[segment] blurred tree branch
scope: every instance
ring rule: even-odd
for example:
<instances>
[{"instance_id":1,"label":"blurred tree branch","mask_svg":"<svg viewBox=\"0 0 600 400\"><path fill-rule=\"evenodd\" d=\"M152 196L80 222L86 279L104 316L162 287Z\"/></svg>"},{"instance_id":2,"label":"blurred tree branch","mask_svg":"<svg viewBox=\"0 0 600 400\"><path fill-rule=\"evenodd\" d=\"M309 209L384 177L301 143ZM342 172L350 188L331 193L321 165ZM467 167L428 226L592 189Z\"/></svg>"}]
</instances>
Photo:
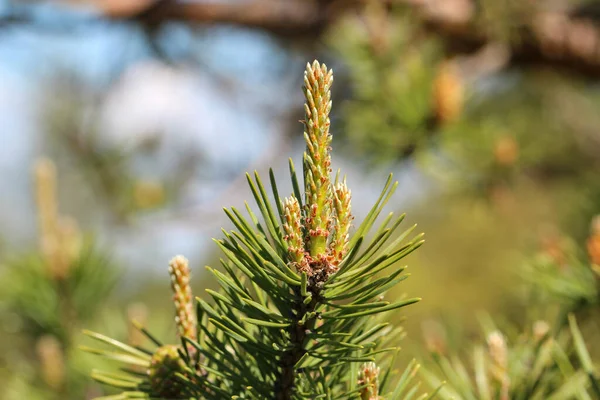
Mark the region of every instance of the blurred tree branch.
<instances>
[{"instance_id":1,"label":"blurred tree branch","mask_svg":"<svg viewBox=\"0 0 600 400\"><path fill-rule=\"evenodd\" d=\"M318 36L329 26L346 13L360 11L370 0L271 0L217 1L136 0L90 0L86 5L90 4L100 12L100 18L117 21L133 21L152 28L169 21L179 21L194 24L226 24L264 30L281 37L294 39ZM566 6L550 8L540 2L530 2L530 15L509 21L512 30L519 35L519 40L510 42L510 65L540 64L563 68L593 78L600 78L600 23L596 6L583 6L576 8ZM428 31L441 37L451 52L472 52L486 45L498 41L478 21L481 5L473 0L372 0L382 2L389 8L396 6L405 7L423 22ZM48 24L27 11L28 4L7 8L0 17L0 28L22 24ZM65 1L63 5L73 11L78 5Z\"/></svg>"},{"instance_id":2,"label":"blurred tree branch","mask_svg":"<svg viewBox=\"0 0 600 400\"><path fill-rule=\"evenodd\" d=\"M97 0L95 4L107 18L137 20L153 26L169 20L174 20L205 24L228 24L261 29L285 37L297 37L319 34L345 12L358 10L369 1L363 0L254 0L230 2L182 2L170 0L132 0L125 2L118 0ZM515 29L522 39L509 44L511 51L510 64L544 64L556 67L562 67L590 77L600 77L600 29L595 18L584 8L570 10L566 9L552 11L536 10L526 21L516 21ZM379 0L390 6L398 4L408 6L425 24L429 31L442 37L450 49L457 51L473 51L495 41L476 21L475 3L471 0Z\"/></svg>"},{"instance_id":3,"label":"blurred tree branch","mask_svg":"<svg viewBox=\"0 0 600 400\"><path fill-rule=\"evenodd\" d=\"M516 25L513 29L519 33L520 40L510 43L511 55L509 64L545 64L557 67L564 67L581 74L595 78L600 77L600 30L597 19L587 8L565 9L559 10L536 10L525 21L512 21ZM425 23L429 30L443 37L450 47L467 51L480 48L493 40L482 28L476 25L475 4L472 0L399 0L403 3L412 6Z\"/></svg>"},{"instance_id":4,"label":"blurred tree branch","mask_svg":"<svg viewBox=\"0 0 600 400\"><path fill-rule=\"evenodd\" d=\"M117 19L131 19L138 20L151 25L159 24L168 20L177 20L193 23L216 24L229 24L254 28L259 28L281 36L298 36L313 33L318 34L334 17L333 10L336 3L344 3L346 7L354 7L359 1L343 1L323 0L319 1L299 0L282 1L278 0L253 0L233 2L181 2L169 0L133 0L125 2L118 0L98 0L94 3L108 18Z\"/></svg>"}]
</instances>

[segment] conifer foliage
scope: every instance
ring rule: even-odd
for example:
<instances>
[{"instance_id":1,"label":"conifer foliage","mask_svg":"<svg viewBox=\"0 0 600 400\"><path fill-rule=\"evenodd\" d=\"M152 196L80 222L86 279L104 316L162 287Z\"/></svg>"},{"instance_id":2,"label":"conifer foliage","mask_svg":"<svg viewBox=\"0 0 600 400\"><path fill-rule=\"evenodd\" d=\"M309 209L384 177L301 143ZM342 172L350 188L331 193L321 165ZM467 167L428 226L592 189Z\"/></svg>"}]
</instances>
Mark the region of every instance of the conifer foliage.
<instances>
[{"instance_id":1,"label":"conifer foliage","mask_svg":"<svg viewBox=\"0 0 600 400\"><path fill-rule=\"evenodd\" d=\"M407 277L398 262L423 244L422 235L411 236L414 227L396 234L405 216L387 215L377 230L372 228L397 186L389 176L378 200L362 222L352 227L351 193L339 172L333 177L331 172L330 123L332 71L316 61L307 65L304 77L306 149L303 160L303 187L291 159L289 165L293 194L281 199L272 170L270 174L270 194L257 173L246 176L259 213L246 204L246 215L236 208L224 209L235 228L215 242L223 254L221 269L208 268L221 288L217 291L207 289L205 295L192 302L187 261L178 255L171 263L170 270L180 345L161 343L143 327L139 327L158 347L154 350L134 348L97 333L86 333L111 348L87 350L129 365L122 373L92 372L95 379L124 391L106 399L227 399L234 398L287 400L296 399L338 399L389 400L413 397L417 390L412 380L419 366L413 361L404 372L392 371L398 330L382 320L384 313L418 302L418 297L390 301L383 297L386 292ZM432 397L424 393L420 399Z\"/></svg>"},{"instance_id":2,"label":"conifer foliage","mask_svg":"<svg viewBox=\"0 0 600 400\"><path fill-rule=\"evenodd\" d=\"M439 387L442 378L447 382L438 394L440 399L548 399L552 400L573 399L600 399L600 379L596 365L592 360L596 354L590 338L596 328L594 319L600 292L597 261L594 244L600 239L597 218L592 221L591 234L586 242L588 257L584 259L582 248L578 249L576 242L566 237L556 236L544 242L541 252L522 266L519 271L525 283L524 287L528 301L525 328L504 322L501 326L490 317L482 318L482 325L486 339L486 344L476 344L468 349L447 347L443 335L430 329L426 333L433 362L424 369L423 375L433 388Z\"/></svg>"},{"instance_id":3,"label":"conifer foliage","mask_svg":"<svg viewBox=\"0 0 600 400\"><path fill-rule=\"evenodd\" d=\"M78 332L81 326L89 324L109 297L118 278L118 267L108 252L95 241L94 237L82 232L76 218L62 214L59 199L59 177L56 165L50 158L41 158L36 161L33 171L37 217L39 222L39 246L9 258L2 269L0 280L7 283L0 290L0 326L8 326L12 314L16 317L17 326L3 341L8 351L3 350L3 356L10 360L10 351L15 351L23 360L11 365L16 377L14 381L3 382L2 398L46 398L50 399L81 398L89 387L76 346ZM26 389L20 391L14 382L26 382Z\"/></svg>"}]
</instances>

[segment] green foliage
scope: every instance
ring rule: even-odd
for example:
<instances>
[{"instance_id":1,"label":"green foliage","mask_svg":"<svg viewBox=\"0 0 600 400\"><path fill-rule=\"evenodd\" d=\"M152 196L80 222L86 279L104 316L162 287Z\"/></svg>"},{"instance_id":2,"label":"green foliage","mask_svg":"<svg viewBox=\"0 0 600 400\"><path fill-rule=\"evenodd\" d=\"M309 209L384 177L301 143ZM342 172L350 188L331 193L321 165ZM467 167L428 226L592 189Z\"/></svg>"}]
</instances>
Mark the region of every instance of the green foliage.
<instances>
[{"instance_id":1,"label":"green foliage","mask_svg":"<svg viewBox=\"0 0 600 400\"><path fill-rule=\"evenodd\" d=\"M21 318L24 332L33 340L43 335L49 334L58 338L63 342L68 342L75 326L71 326L71 322L89 323L91 319L103 306L118 277L117 271L108 256L97 248L90 238L82 247L78 255L70 265L69 272L64 279L53 279L50 273L45 258L40 254L33 254L16 258L7 264L2 280L11 283L3 288L2 298L7 308Z\"/></svg>"},{"instance_id":2,"label":"green foliage","mask_svg":"<svg viewBox=\"0 0 600 400\"><path fill-rule=\"evenodd\" d=\"M573 351L567 331L555 338L550 335L550 327L543 321L537 321L530 329L509 341L499 330L492 330L487 335L487 344L475 346L470 354L471 360L468 364L455 355L447 356L434 353L433 358L437 366L436 371L440 371L447 383L440 391L440 398L445 399L533 399L591 399L593 392L589 392L589 381L587 373L572 361ZM439 379L431 368L423 373L433 387L439 385Z\"/></svg>"},{"instance_id":3,"label":"green foliage","mask_svg":"<svg viewBox=\"0 0 600 400\"><path fill-rule=\"evenodd\" d=\"M3 311L0 318L3 327L13 327L4 329L0 333L10 345L3 349L0 356L0 363L8 365L14 373L7 377L7 398L49 398L82 397L89 386L82 373L82 358L80 352L73 352L77 339L75 335L83 324L89 324L105 306L117 278L117 268L107 253L96 245L93 238L81 236L76 220L59 215L56 186L57 180L55 164L47 159L40 159L35 167L36 199L40 230L39 249L10 258L3 267L1 280L11 283L1 287L0 298ZM29 389L18 387L25 381Z\"/></svg>"},{"instance_id":4,"label":"green foliage","mask_svg":"<svg viewBox=\"0 0 600 400\"><path fill-rule=\"evenodd\" d=\"M576 352L583 369L587 375L591 384L591 388L596 397L600 397L600 380L597 371L593 364L585 343L575 318L572 314L568 316L570 330L572 335Z\"/></svg>"},{"instance_id":5,"label":"green foliage","mask_svg":"<svg viewBox=\"0 0 600 400\"><path fill-rule=\"evenodd\" d=\"M546 252L541 253L523 266L521 273L525 280L541 298L562 306L568 311L575 311L588 306L598 305L599 296L598 277L598 271L592 268L587 260L583 261L579 255L572 249L566 248L562 254L550 254Z\"/></svg>"},{"instance_id":6,"label":"green foliage","mask_svg":"<svg viewBox=\"0 0 600 400\"><path fill-rule=\"evenodd\" d=\"M596 399L600 394L598 377L588 347L575 319L575 312L583 318L593 313L598 303L598 289L597 266L593 264L598 236L597 225L593 222L592 235L588 241L588 249L591 262L582 258L573 242L561 237L554 237L546 242L542 252L522 266L520 274L526 284L528 316L539 315L550 316L551 324L545 320L530 321L524 332L513 334L519 328L512 327L500 330L490 318L485 319L483 326L486 336L486 345L475 345L470 355L472 362L464 362L461 353L447 349L443 340L430 347L434 363L424 371L424 376L434 388L440 384L440 376L447 380L447 385L440 390L440 397L444 399L462 398L467 399Z\"/></svg>"},{"instance_id":7,"label":"green foliage","mask_svg":"<svg viewBox=\"0 0 600 400\"><path fill-rule=\"evenodd\" d=\"M69 264L67 275L59 278L53 275L44 256L40 254L16 257L7 263L2 279L12 284L4 286L1 295L3 310L1 321L5 326L9 323L16 327L16 331L1 333L10 345L0 358L0 362L9 364L14 376L7 376L6 399L30 398L49 399L83 396L89 385L83 371L90 367L74 349L77 340L75 336L81 327L90 323L106 305L106 301L112 291L118 275L115 266L108 256L89 239L85 241L77 255Z\"/></svg>"},{"instance_id":8,"label":"green foliage","mask_svg":"<svg viewBox=\"0 0 600 400\"><path fill-rule=\"evenodd\" d=\"M426 40L414 47L414 40L418 34L418 26L409 15L398 12L389 16L382 6L373 3L363 16L349 16L341 21L331 36L330 43L346 63L353 96L343 104L344 129L343 134L347 136L354 152L359 151L362 156L374 162L398 159L410 154L417 148L427 143L435 113L431 93L436 73L435 66L440 57L438 46L433 40Z\"/></svg>"}]
</instances>

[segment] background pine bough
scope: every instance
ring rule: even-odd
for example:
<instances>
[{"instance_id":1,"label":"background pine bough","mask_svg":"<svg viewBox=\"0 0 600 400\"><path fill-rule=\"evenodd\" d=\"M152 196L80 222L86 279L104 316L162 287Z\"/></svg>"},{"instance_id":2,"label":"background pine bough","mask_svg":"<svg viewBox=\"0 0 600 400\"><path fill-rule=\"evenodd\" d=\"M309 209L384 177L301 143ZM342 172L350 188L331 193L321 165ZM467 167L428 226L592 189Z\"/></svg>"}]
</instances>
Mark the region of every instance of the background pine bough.
<instances>
[{"instance_id":1,"label":"background pine bough","mask_svg":"<svg viewBox=\"0 0 600 400\"><path fill-rule=\"evenodd\" d=\"M394 302L384 300L384 293L407 277L397 262L422 245L422 235L410 236L414 227L394 236L405 216L387 215L377 230L372 232L376 220L398 185L389 177L376 204L350 238L351 215L350 192L339 172L331 183L329 118L332 72L316 61L305 71L305 128L306 150L303 163L304 195L294 166L290 159L290 174L294 193L284 200L280 198L273 172L269 176L275 207L258 174L246 175L261 218L246 204L248 218L235 208L224 209L237 230L224 233L224 239L214 241L226 256L221 261L223 272L208 267L221 287L220 291L207 290L213 304L199 298L192 302L187 261L180 257L172 260L170 269L181 346L163 345L143 328L139 327L159 348L153 351L129 346L97 333L85 332L91 337L110 346L111 350L85 349L128 365L124 373L92 372L96 380L126 390L108 399L158 398L213 399L236 398L261 399L334 399L357 398L365 400L412 398L418 392L413 380L420 365L413 361L402 374L393 370L397 346L389 341L399 338L402 329L393 327L381 318L383 313L417 302L418 298L404 299ZM434 397L424 393L419 399Z\"/></svg>"},{"instance_id":2,"label":"background pine bough","mask_svg":"<svg viewBox=\"0 0 600 400\"><path fill-rule=\"evenodd\" d=\"M434 388L441 384L440 375L447 382L437 395L442 399L552 399L579 399L583 400L600 398L600 380L585 343L580 324L585 332L594 324L595 311L600 293L597 243L600 237L598 218L592 222L590 238L586 242L587 258L570 240L562 239L546 248L521 268L519 272L525 284L529 307L524 330L506 325L502 328L488 316L482 319L482 327L485 334L486 344L476 344L470 351L468 361L454 350L448 349L440 332L430 328L426 332L426 340L434 363L422 372L425 378Z\"/></svg>"},{"instance_id":3,"label":"background pine bough","mask_svg":"<svg viewBox=\"0 0 600 400\"><path fill-rule=\"evenodd\" d=\"M0 289L0 309L7 312L0 315L0 325L6 326L10 319L10 315L14 315L18 326L3 343L2 353L9 356L11 351L22 351L29 356L19 362L11 362L10 366L24 382L31 382L27 389L16 396L10 382L4 382L2 398L60 399L78 396L85 391L88 381L85 374L89 368L81 358L81 353L77 350L78 333L82 326L90 324L93 317L98 314L110 295L119 275L118 270L109 253L95 242L94 238L81 232L78 223L73 217L61 215L57 193L58 178L55 165L50 159L42 158L36 162L34 170L35 199L39 229L39 246L26 253L21 253L8 260L0 278L4 282L10 282Z\"/></svg>"}]
</instances>

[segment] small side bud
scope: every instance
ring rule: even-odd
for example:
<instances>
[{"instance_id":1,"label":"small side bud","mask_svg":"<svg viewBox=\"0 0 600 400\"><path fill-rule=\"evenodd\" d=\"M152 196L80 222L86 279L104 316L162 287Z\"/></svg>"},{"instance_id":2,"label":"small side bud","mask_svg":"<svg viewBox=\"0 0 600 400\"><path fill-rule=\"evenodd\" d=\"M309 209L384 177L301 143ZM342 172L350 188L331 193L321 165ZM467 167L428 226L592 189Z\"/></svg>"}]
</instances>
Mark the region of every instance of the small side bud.
<instances>
[{"instance_id":1,"label":"small side bud","mask_svg":"<svg viewBox=\"0 0 600 400\"><path fill-rule=\"evenodd\" d=\"M446 124L454 121L459 117L462 112L464 99L464 92L463 83L457 69L457 65L451 61L445 61L440 66L433 84L433 89L434 111L436 119L439 124Z\"/></svg>"},{"instance_id":2,"label":"small side bud","mask_svg":"<svg viewBox=\"0 0 600 400\"><path fill-rule=\"evenodd\" d=\"M288 198L284 199L283 203L284 217L285 222L283 225L284 235L284 239L288 247L288 251L290 258L297 269L303 271L306 269L305 264L305 252L303 236L304 228L302 222L302 216L300 206L298 201L293 195Z\"/></svg>"},{"instance_id":3,"label":"small side bud","mask_svg":"<svg viewBox=\"0 0 600 400\"><path fill-rule=\"evenodd\" d=\"M600 265L600 215L595 217L592 221L591 226L591 234L587 241L587 247L588 255L590 260L593 265Z\"/></svg>"},{"instance_id":4,"label":"small side bud","mask_svg":"<svg viewBox=\"0 0 600 400\"><path fill-rule=\"evenodd\" d=\"M197 340L197 323L194 311L193 298L190 282L190 271L187 258L180 256L176 256L169 262L169 273L171 277L171 285L173 292L173 299L176 311L176 322L179 336L188 338L192 340ZM195 348L192 346L188 346L188 351L191 355L195 354Z\"/></svg>"},{"instance_id":5,"label":"small side bud","mask_svg":"<svg viewBox=\"0 0 600 400\"><path fill-rule=\"evenodd\" d=\"M177 373L186 374L186 365L184 361L181 357L178 351L178 347L174 345L166 345L157 349L155 353L153 354L148 372L149 380L152 391L152 395L163 398L174 399L180 399L187 398L184 394L184 385L180 383L175 374Z\"/></svg>"},{"instance_id":6,"label":"small side bud","mask_svg":"<svg viewBox=\"0 0 600 400\"><path fill-rule=\"evenodd\" d=\"M378 368L374 362L369 362L362 365L359 370L358 379L358 385L361 386L367 385L360 390L360 400L380 400L379 393L379 384L378 379L380 371L379 366Z\"/></svg>"},{"instance_id":7,"label":"small side bud","mask_svg":"<svg viewBox=\"0 0 600 400\"><path fill-rule=\"evenodd\" d=\"M34 167L35 189L35 197L38 215L39 227L39 236L40 248L44 258L49 275L56 279L61 279L63 270L60 259L60 245L57 233L58 225L57 177L56 167L52 160L45 158L41 158L36 163Z\"/></svg>"},{"instance_id":8,"label":"small side bud","mask_svg":"<svg viewBox=\"0 0 600 400\"><path fill-rule=\"evenodd\" d=\"M335 222L335 237L331 244L332 262L336 267L340 263L348 251L349 233L353 217L351 213L351 192L348 188L344 179L344 181L338 183L334 188L334 200Z\"/></svg>"},{"instance_id":9,"label":"small side bud","mask_svg":"<svg viewBox=\"0 0 600 400\"><path fill-rule=\"evenodd\" d=\"M57 174L55 165L50 159L44 158L40 158L36 163L34 167L35 188L36 190L35 197L39 220L40 234L42 242L45 236L54 234L56 227L58 216L58 210L56 190L57 183Z\"/></svg>"},{"instance_id":10,"label":"small side bud","mask_svg":"<svg viewBox=\"0 0 600 400\"><path fill-rule=\"evenodd\" d=\"M490 333L487 339L488 349L491 358L494 364L495 365L502 369L505 369L507 365L507 347L505 339L503 335L499 331L495 331Z\"/></svg>"},{"instance_id":11,"label":"small side bud","mask_svg":"<svg viewBox=\"0 0 600 400\"><path fill-rule=\"evenodd\" d=\"M490 369L493 379L500 384L501 392L501 399L508 399L509 379L507 371L508 365L508 351L505 337L499 331L491 332L487 338L488 350L492 363Z\"/></svg>"},{"instance_id":12,"label":"small side bud","mask_svg":"<svg viewBox=\"0 0 600 400\"><path fill-rule=\"evenodd\" d=\"M36 193L35 197L37 208L39 223L40 248L49 274L54 280L62 280L67 277L72 263L79 255L82 239L77 223L73 218L60 216L58 212L57 187L57 177L56 166L50 159L42 158L35 163L34 172Z\"/></svg>"},{"instance_id":13,"label":"small side bud","mask_svg":"<svg viewBox=\"0 0 600 400\"><path fill-rule=\"evenodd\" d=\"M550 260L564 270L568 265L568 257L571 251L570 244L564 235L561 234L555 226L547 225L540 233L540 246L541 254Z\"/></svg>"},{"instance_id":14,"label":"small side bud","mask_svg":"<svg viewBox=\"0 0 600 400\"><path fill-rule=\"evenodd\" d=\"M494 156L495 162L499 165L507 167L513 166L516 162L518 158L519 154L519 146L516 140L512 136L506 135L499 138L494 145Z\"/></svg>"},{"instance_id":15,"label":"small side bud","mask_svg":"<svg viewBox=\"0 0 600 400\"><path fill-rule=\"evenodd\" d=\"M63 386L65 379L65 362L63 349L60 343L56 337L49 335L44 335L36 342L36 349L40 364L40 369L42 378L47 385L54 390L58 390Z\"/></svg>"}]
</instances>

